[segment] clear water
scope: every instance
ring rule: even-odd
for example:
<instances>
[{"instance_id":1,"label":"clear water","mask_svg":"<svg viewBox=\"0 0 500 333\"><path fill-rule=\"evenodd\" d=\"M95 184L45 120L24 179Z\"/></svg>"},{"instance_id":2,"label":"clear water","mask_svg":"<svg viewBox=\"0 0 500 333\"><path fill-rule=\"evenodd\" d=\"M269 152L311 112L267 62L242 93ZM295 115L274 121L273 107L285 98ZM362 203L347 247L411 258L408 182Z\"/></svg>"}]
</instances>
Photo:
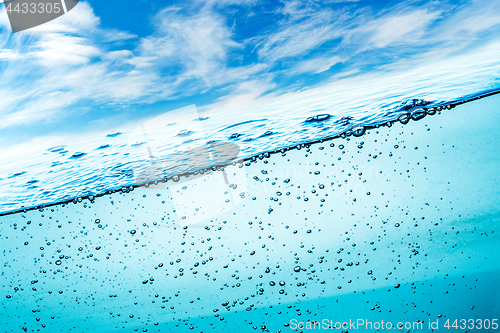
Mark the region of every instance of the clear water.
<instances>
[{"instance_id":1,"label":"clear water","mask_svg":"<svg viewBox=\"0 0 500 333\"><path fill-rule=\"evenodd\" d=\"M110 332L136 329L152 331L255 331L288 331L290 320L358 320L404 322L455 319L492 319L498 317L500 295L496 287L500 280L499 252L498 157L498 129L500 97L496 95L469 103L417 121L369 130L364 136L332 140L255 161L244 168L248 181L248 195L240 204L204 222L183 226L175 212L174 197L169 189L140 187L129 193L118 192L98 198L93 202L72 203L1 217L1 229L4 266L2 273L3 319L8 331L35 330L46 324L46 331ZM237 165L225 168L228 175Z\"/></svg>"},{"instance_id":2,"label":"clear water","mask_svg":"<svg viewBox=\"0 0 500 333\"><path fill-rule=\"evenodd\" d=\"M8 98L1 104L3 115L0 175L0 235L3 266L0 277L0 332L308 332L312 331L365 332L497 331L500 318L500 242L499 166L500 108L498 17L494 14L498 2L443 4L431 33L411 35L419 46L396 38L395 43L363 49L338 69L321 56L292 66L303 81L291 81L286 62L280 64L273 81L252 81L241 75L242 89L206 101L204 92L169 104L155 95L142 96L140 101L104 89L89 108L105 109L116 103L144 105L130 121L112 120L113 126L89 111L97 129L78 128L66 133L47 127L31 140L15 139L16 128L9 124L19 118ZM370 5L348 3L344 11L362 19L369 13L376 18L404 16L404 8L432 14L436 4ZM9 53L46 35L8 36L4 28L1 70L6 83L18 76ZM329 68L313 79L300 76L319 59ZM106 9L82 1L71 13L90 15L89 8L104 16ZM344 30L337 52L344 57L349 48L341 43L357 39ZM255 37L255 51L272 53L265 42ZM21 102L35 107L32 98L49 93L41 88ZM234 3L214 9L232 18ZM66 37L91 38L73 29ZM168 87L168 80L143 83ZM79 69L97 68L95 62L86 62ZM69 89L62 80L50 89ZM322 43L313 50L328 55ZM304 27L298 20L283 26ZM41 72L40 77L52 78L53 72ZM193 90L192 81L185 81L186 90ZM453 44L467 40L462 49ZM354 18L353 31L361 31ZM452 30L458 21L462 30ZM131 112L120 110L119 118ZM21 122L27 131L35 128ZM74 67L63 67L72 74Z\"/></svg>"}]
</instances>

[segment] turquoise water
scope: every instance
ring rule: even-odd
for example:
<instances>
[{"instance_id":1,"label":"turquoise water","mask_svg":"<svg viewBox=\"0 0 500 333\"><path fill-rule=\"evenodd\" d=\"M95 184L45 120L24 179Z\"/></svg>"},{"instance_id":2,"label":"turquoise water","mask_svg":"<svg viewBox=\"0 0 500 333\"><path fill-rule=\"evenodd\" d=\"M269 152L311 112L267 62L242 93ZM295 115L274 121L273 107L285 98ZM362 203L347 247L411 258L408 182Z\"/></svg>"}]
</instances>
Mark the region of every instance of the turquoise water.
<instances>
[{"instance_id":1,"label":"turquoise water","mask_svg":"<svg viewBox=\"0 0 500 333\"><path fill-rule=\"evenodd\" d=\"M243 170L245 177L238 180L245 193L239 200L214 212L207 209L208 219L183 221L182 207L189 213L188 201L179 197L180 186L194 186L197 194L201 190L200 183L191 178L121 191L95 198L2 216L0 220L4 269L1 276L2 324L6 332L31 331L64 332L173 332L182 331L205 332L275 332L302 331L292 323L330 320L341 323L360 319L373 322L423 322L423 328L401 329L408 332L430 331L429 322L439 321L438 331L445 331L446 320L465 319L495 320L500 314L500 265L498 260L500 211L498 187L500 96L495 95L440 111L419 120L368 129L362 136L351 135L321 142L227 166L224 171L230 177ZM195 197L200 207L213 204L208 197ZM211 196L224 198L217 187L210 187ZM204 174L207 180L224 172L219 170ZM353 331L381 331L363 326Z\"/></svg>"},{"instance_id":2,"label":"turquoise water","mask_svg":"<svg viewBox=\"0 0 500 333\"><path fill-rule=\"evenodd\" d=\"M39 7L27 0L0 1L0 264L0 332L231 332L496 332L500 331L500 178L500 0L383 1L348 0L212 1L64 0L61 12L48 0L37 0Z\"/></svg>"}]
</instances>

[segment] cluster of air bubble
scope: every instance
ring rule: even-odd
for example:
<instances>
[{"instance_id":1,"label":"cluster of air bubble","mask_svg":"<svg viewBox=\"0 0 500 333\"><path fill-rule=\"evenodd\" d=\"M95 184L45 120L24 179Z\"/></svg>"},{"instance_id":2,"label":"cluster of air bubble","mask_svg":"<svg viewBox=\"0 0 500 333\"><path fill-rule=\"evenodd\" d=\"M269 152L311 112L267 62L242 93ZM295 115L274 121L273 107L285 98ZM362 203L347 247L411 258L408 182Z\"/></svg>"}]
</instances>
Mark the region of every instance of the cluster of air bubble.
<instances>
[{"instance_id":1,"label":"cluster of air bubble","mask_svg":"<svg viewBox=\"0 0 500 333\"><path fill-rule=\"evenodd\" d=\"M3 217L1 234L13 247L5 252L4 270L14 273L3 275L5 296L4 311L17 310L6 319L8 331L69 331L102 332L114 330L152 332L176 331L217 332L252 331L283 332L294 328L291 319L302 321L378 315L396 320L402 318L451 318L443 304L455 303L468 288L479 290L495 279L469 274L452 275L465 266L485 265L491 261L472 254L467 259L467 242L486 242L495 237L494 227L479 231L469 225L446 223L460 218L461 210L451 194L430 202L418 192L434 166L431 162L438 151L453 152L454 144L426 142L425 137L431 125L416 123L411 128L393 123L375 128L355 125L333 141L323 140L259 154L246 161L199 171L198 175L236 167L245 169L250 190L240 205L200 224L183 226L171 196L155 188L159 181L146 183L144 188L129 186L100 195L77 198L71 203ZM404 125L441 111L443 107L432 107L413 100L396 121ZM473 298L464 301L463 315L476 316L481 305ZM166 179L169 186L191 178L179 175ZM328 117L321 115L308 122L327 121ZM459 256L461 262L456 262L442 252ZM437 295L434 304L429 303L429 295ZM66 313L85 313L67 318ZM236 189L241 184L231 183L229 188ZM16 262L23 262L23 269L16 268ZM417 135L425 142L417 146ZM448 270L440 271L443 260ZM442 185L451 188L447 178Z\"/></svg>"}]
</instances>

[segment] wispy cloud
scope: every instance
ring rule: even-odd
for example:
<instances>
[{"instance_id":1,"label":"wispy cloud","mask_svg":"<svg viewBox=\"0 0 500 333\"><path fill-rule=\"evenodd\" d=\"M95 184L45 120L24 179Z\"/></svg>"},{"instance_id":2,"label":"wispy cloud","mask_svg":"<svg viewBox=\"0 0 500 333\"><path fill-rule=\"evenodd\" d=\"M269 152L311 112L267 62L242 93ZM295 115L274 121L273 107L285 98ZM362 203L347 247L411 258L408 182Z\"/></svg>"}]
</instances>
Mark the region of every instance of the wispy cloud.
<instances>
[{"instance_id":1,"label":"wispy cloud","mask_svg":"<svg viewBox=\"0 0 500 333\"><path fill-rule=\"evenodd\" d=\"M226 65L231 53L244 47L232 39L231 27L227 26L224 17L206 7L198 8L199 12L194 14L182 12L181 8L171 7L162 10L152 19L156 31L150 36L138 37L128 32L102 28L99 20L88 3L82 1L73 11L55 20L20 34L8 35L5 8L0 13L0 23L4 27L2 37L6 40L4 48L0 52L0 65L4 71L2 94L15 94L22 97L4 100L0 113L4 118L0 128L40 121L51 121L62 114L71 105L87 99L91 104L108 103L148 103L195 94L212 88L248 78L266 68L264 64L233 66ZM120 49L121 41L137 39L137 47ZM5 87L18 87L13 89Z\"/></svg>"},{"instance_id":2,"label":"wispy cloud","mask_svg":"<svg viewBox=\"0 0 500 333\"><path fill-rule=\"evenodd\" d=\"M212 11L204 10L193 15L184 13L180 7L171 7L163 10L155 17L154 21L157 27L156 34L142 39L140 47L141 55L149 57L153 56L158 58L157 63L167 74L176 73L176 79L173 84L185 84L191 80L201 80L205 85L197 88L206 89L247 76L260 70L262 66L232 68L226 64L231 53L242 49L244 46L234 41L232 37L233 33L227 25L223 16Z\"/></svg>"},{"instance_id":3,"label":"wispy cloud","mask_svg":"<svg viewBox=\"0 0 500 333\"><path fill-rule=\"evenodd\" d=\"M291 75L297 74L308 73L313 73L315 74L324 72L328 70L333 66L337 64L342 62L342 58L339 56L333 56L331 57L317 57L312 59L308 59L300 62L293 68L289 71Z\"/></svg>"},{"instance_id":4,"label":"wispy cloud","mask_svg":"<svg viewBox=\"0 0 500 333\"><path fill-rule=\"evenodd\" d=\"M278 10L276 14L284 16L279 22L278 29L274 27L268 31L268 34L256 38L257 46L257 51L261 60L273 62L285 58L303 55L328 41L341 37L352 15L342 10L323 9L315 4L309 4L305 5L295 0L285 3L284 7Z\"/></svg>"},{"instance_id":5,"label":"wispy cloud","mask_svg":"<svg viewBox=\"0 0 500 333\"><path fill-rule=\"evenodd\" d=\"M371 37L370 42L374 47L381 48L397 42L403 44L407 44L416 40L422 37L429 25L439 17L440 13L439 11L422 10L418 9L405 13L401 13L393 15L388 15L377 20L371 23L370 26L375 32L373 36Z\"/></svg>"},{"instance_id":6,"label":"wispy cloud","mask_svg":"<svg viewBox=\"0 0 500 333\"><path fill-rule=\"evenodd\" d=\"M109 42L110 31L100 28L100 19L96 16L88 3L82 1L73 11L55 20L22 33L10 35L4 47L0 52L0 68L2 68L4 85L0 89L1 96L8 96L0 109L3 118L0 128L43 121L53 121L65 112L70 115L69 107L85 99L90 100L94 103L105 103L117 101L131 102L155 92L158 77L154 72L136 71L137 67L142 67L139 58L135 63L133 57L125 64L113 61L113 51L108 50L111 45L99 43L102 38ZM116 38L134 38L130 33L115 33ZM2 9L0 23L5 21L5 9ZM2 36L10 34L4 29Z\"/></svg>"},{"instance_id":7,"label":"wispy cloud","mask_svg":"<svg viewBox=\"0 0 500 333\"><path fill-rule=\"evenodd\" d=\"M66 15L33 29L13 35L8 32L8 21L4 8L0 12L0 70L2 74L0 109L0 128L60 120L82 110L74 107L83 104L87 107L105 107L111 105L151 104L211 92L217 98L239 96L242 103L255 94L279 93L291 89L306 89L299 84L283 86L277 83L281 77L322 74L324 81L314 85L322 85L342 77L342 73L363 73L363 65L385 70L399 68L424 61L431 62L462 50L485 34L498 31L500 3L490 1L473 1L459 7L442 0L422 3L409 1L376 11L355 1L284 1L270 11L257 1L218 1L200 0L160 9L152 18L150 35L140 36L113 28L104 27L88 2L82 2ZM255 25L244 26L260 20L267 23L257 30ZM243 8L240 14L233 14L239 9ZM256 89L256 82L263 85Z\"/></svg>"}]
</instances>

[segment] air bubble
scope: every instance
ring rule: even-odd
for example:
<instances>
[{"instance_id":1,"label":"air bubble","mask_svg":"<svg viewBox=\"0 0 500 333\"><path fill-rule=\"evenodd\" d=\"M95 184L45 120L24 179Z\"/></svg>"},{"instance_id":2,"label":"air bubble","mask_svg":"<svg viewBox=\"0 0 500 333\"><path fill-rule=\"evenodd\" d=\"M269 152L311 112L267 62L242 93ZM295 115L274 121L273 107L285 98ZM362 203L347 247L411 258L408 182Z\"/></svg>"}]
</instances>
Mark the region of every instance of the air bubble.
<instances>
[{"instance_id":1,"label":"air bubble","mask_svg":"<svg viewBox=\"0 0 500 333\"><path fill-rule=\"evenodd\" d=\"M436 114L436 109L432 107L427 109L426 108L426 112L428 115L432 115Z\"/></svg>"},{"instance_id":2,"label":"air bubble","mask_svg":"<svg viewBox=\"0 0 500 333\"><path fill-rule=\"evenodd\" d=\"M410 118L409 114L405 114L401 115L398 119L401 124L406 124L408 123Z\"/></svg>"},{"instance_id":3,"label":"air bubble","mask_svg":"<svg viewBox=\"0 0 500 333\"><path fill-rule=\"evenodd\" d=\"M424 109L422 108L417 108L413 110L412 110L410 114L411 118L415 121L419 120L425 117L426 115L426 113Z\"/></svg>"},{"instance_id":4,"label":"air bubble","mask_svg":"<svg viewBox=\"0 0 500 333\"><path fill-rule=\"evenodd\" d=\"M362 136L365 132L365 128L362 126L358 126L352 129L352 134L356 137Z\"/></svg>"}]
</instances>

